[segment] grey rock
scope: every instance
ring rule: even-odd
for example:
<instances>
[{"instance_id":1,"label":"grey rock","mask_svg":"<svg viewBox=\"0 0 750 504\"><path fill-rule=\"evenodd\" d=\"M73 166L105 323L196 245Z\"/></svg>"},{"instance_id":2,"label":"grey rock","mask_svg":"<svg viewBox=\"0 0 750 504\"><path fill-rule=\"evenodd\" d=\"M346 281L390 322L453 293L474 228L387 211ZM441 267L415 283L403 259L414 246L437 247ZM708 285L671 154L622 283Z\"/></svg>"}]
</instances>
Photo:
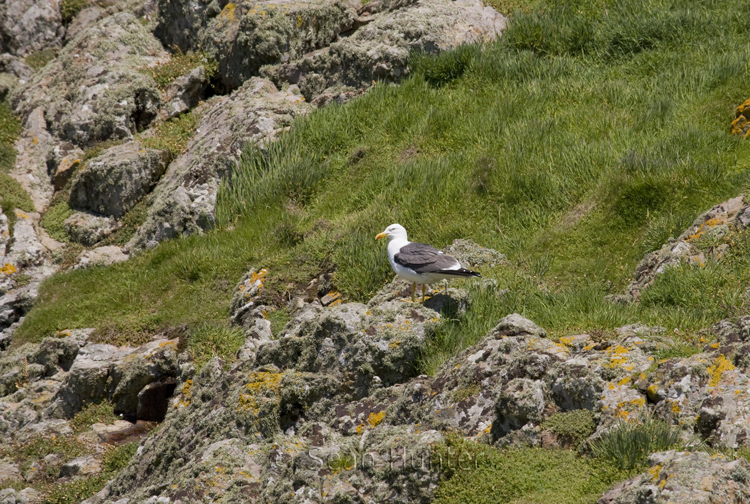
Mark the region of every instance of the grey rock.
<instances>
[{"instance_id":1,"label":"grey rock","mask_svg":"<svg viewBox=\"0 0 750 504\"><path fill-rule=\"evenodd\" d=\"M113 246L103 246L88 250L83 251L78 257L73 269L77 269L98 266L106 266L128 260L129 256L121 247Z\"/></svg>"},{"instance_id":2,"label":"grey rock","mask_svg":"<svg viewBox=\"0 0 750 504\"><path fill-rule=\"evenodd\" d=\"M0 484L19 479L21 478L21 474L18 466L11 461L7 459L0 459Z\"/></svg>"},{"instance_id":3,"label":"grey rock","mask_svg":"<svg viewBox=\"0 0 750 504\"><path fill-rule=\"evenodd\" d=\"M57 141L48 131L44 111L44 107L40 106L28 111L24 118L24 129L15 145L17 153L15 165L9 174L21 185L31 198L36 212L41 212L45 211L53 195L53 188L49 182L49 177L47 161Z\"/></svg>"},{"instance_id":4,"label":"grey rock","mask_svg":"<svg viewBox=\"0 0 750 504\"><path fill-rule=\"evenodd\" d=\"M546 331L527 319L515 313L502 318L492 331L496 336L518 336L529 335L543 338L546 337Z\"/></svg>"},{"instance_id":5,"label":"grey rock","mask_svg":"<svg viewBox=\"0 0 750 504\"><path fill-rule=\"evenodd\" d=\"M64 227L71 240L89 247L93 246L119 228L119 223L113 218L95 214L88 212L75 212L64 221Z\"/></svg>"},{"instance_id":6,"label":"grey rock","mask_svg":"<svg viewBox=\"0 0 750 504\"><path fill-rule=\"evenodd\" d=\"M100 461L92 455L85 455L87 456L78 457L62 465L60 472L60 477L87 476L100 473L102 469Z\"/></svg>"},{"instance_id":7,"label":"grey rock","mask_svg":"<svg viewBox=\"0 0 750 504\"><path fill-rule=\"evenodd\" d=\"M281 131L290 125L294 118L306 113L310 108L300 97L288 92L279 91L269 80L254 78L228 96L214 97L204 105L205 109L195 134L188 144L186 152L171 163L167 172L153 192L154 203L150 207L148 217L128 246L132 250L151 248L163 240L183 235L199 234L214 227L216 198L221 179L232 172L240 158L243 146L248 142L263 143L271 141Z\"/></svg>"},{"instance_id":8,"label":"grey rock","mask_svg":"<svg viewBox=\"0 0 750 504\"><path fill-rule=\"evenodd\" d=\"M700 504L704 503L725 502L740 503L750 498L750 464L742 457L732 461L722 454L712 455L701 452L696 453L668 451L654 454L648 459L652 467L646 472L631 479L619 484L599 498L598 504L654 503L667 502Z\"/></svg>"},{"instance_id":9,"label":"grey rock","mask_svg":"<svg viewBox=\"0 0 750 504\"><path fill-rule=\"evenodd\" d=\"M10 97L16 112L25 121L34 110L41 108L54 137L85 147L102 140L129 138L136 132L148 126L157 116L160 100L160 92L155 82L139 69L166 60L167 54L146 27L133 14L122 12L104 18L82 31L61 50L57 58L34 75L27 84L20 86Z\"/></svg>"},{"instance_id":10,"label":"grey rock","mask_svg":"<svg viewBox=\"0 0 750 504\"><path fill-rule=\"evenodd\" d=\"M496 437L500 437L522 427L531 422L537 425L542 422L546 405L545 397L547 391L544 382L525 378L517 378L507 383L501 392L495 406L496 419L492 426Z\"/></svg>"},{"instance_id":11,"label":"grey rock","mask_svg":"<svg viewBox=\"0 0 750 504\"><path fill-rule=\"evenodd\" d=\"M60 6L57 0L9 0L0 5L0 53L11 52L19 56L27 56L44 49L61 45L62 39L65 33L60 12Z\"/></svg>"},{"instance_id":12,"label":"grey rock","mask_svg":"<svg viewBox=\"0 0 750 504\"><path fill-rule=\"evenodd\" d=\"M163 109L169 118L177 116L197 106L203 97L208 87L209 83L205 76L205 67L201 66L194 69L188 73L179 77L164 90Z\"/></svg>"},{"instance_id":13,"label":"grey rock","mask_svg":"<svg viewBox=\"0 0 750 504\"><path fill-rule=\"evenodd\" d=\"M85 165L84 169L79 171L73 180L69 202L71 207L95 212L117 218L122 216L142 198L146 195L164 173L170 160L170 152L152 149L144 149L138 142L130 142L107 149ZM91 237L89 233L83 233L80 237L90 243L96 236Z\"/></svg>"},{"instance_id":14,"label":"grey rock","mask_svg":"<svg viewBox=\"0 0 750 504\"><path fill-rule=\"evenodd\" d=\"M33 75L34 70L26 64L19 58L8 53L0 54L0 73L8 73L17 79L23 81L28 80Z\"/></svg>"}]
</instances>

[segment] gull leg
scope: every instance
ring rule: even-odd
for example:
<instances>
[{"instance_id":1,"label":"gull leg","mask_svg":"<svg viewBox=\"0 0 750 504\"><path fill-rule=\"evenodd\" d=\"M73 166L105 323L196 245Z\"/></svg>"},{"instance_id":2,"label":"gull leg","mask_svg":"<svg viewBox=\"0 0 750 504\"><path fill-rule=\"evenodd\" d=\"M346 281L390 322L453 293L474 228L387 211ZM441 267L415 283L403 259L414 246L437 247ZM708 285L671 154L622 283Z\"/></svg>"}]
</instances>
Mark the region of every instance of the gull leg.
<instances>
[{"instance_id":1,"label":"gull leg","mask_svg":"<svg viewBox=\"0 0 750 504\"><path fill-rule=\"evenodd\" d=\"M425 299L425 290L426 286L424 283L422 286L422 303L424 303Z\"/></svg>"},{"instance_id":2,"label":"gull leg","mask_svg":"<svg viewBox=\"0 0 750 504\"><path fill-rule=\"evenodd\" d=\"M412 296L411 297L413 302L415 301L416 283L417 282L413 282Z\"/></svg>"}]
</instances>

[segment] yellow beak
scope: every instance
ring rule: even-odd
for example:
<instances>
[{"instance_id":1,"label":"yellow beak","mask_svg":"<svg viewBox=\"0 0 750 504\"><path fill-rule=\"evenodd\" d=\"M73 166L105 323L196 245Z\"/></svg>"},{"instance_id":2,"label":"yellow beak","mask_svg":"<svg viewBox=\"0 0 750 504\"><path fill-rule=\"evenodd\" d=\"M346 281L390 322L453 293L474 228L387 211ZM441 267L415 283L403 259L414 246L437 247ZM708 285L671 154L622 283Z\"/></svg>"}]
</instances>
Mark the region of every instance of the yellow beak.
<instances>
[{"instance_id":1,"label":"yellow beak","mask_svg":"<svg viewBox=\"0 0 750 504\"><path fill-rule=\"evenodd\" d=\"M387 236L389 234L386 232L382 232L375 236L376 239L380 239Z\"/></svg>"}]
</instances>

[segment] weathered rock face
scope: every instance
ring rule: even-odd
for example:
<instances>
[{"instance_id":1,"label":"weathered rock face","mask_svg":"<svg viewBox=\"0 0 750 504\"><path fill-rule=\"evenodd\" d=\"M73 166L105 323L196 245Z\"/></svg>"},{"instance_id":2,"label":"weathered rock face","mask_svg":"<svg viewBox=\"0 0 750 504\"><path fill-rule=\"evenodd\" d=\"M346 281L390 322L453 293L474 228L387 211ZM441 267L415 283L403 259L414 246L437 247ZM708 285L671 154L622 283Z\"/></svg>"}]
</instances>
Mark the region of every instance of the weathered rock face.
<instances>
[{"instance_id":1,"label":"weathered rock face","mask_svg":"<svg viewBox=\"0 0 750 504\"><path fill-rule=\"evenodd\" d=\"M641 292L654 282L655 278L668 268L683 262L702 265L709 259L720 260L729 247L726 243L715 248L711 247L709 252L704 252L699 245L701 240L712 239L718 239L729 234L732 230L741 230L750 226L750 205L745 202L743 194L719 204L708 211L698 216L691 226L687 229L675 240L671 238L660 250L648 253L636 268L634 281L626 288L626 294L610 297L615 302L629 302L639 299Z\"/></svg>"},{"instance_id":2,"label":"weathered rock face","mask_svg":"<svg viewBox=\"0 0 750 504\"><path fill-rule=\"evenodd\" d=\"M117 218L121 217L141 199L146 195L164 173L170 160L170 152L144 148L137 142L129 142L107 149L97 157L89 161L74 177L70 193L69 204L72 208L82 209Z\"/></svg>"},{"instance_id":3,"label":"weathered rock face","mask_svg":"<svg viewBox=\"0 0 750 504\"><path fill-rule=\"evenodd\" d=\"M60 46L65 33L60 12L60 2L56 0L9 0L0 5L0 53L10 52L19 56L26 56L47 48Z\"/></svg>"},{"instance_id":4,"label":"weathered rock face","mask_svg":"<svg viewBox=\"0 0 750 504\"><path fill-rule=\"evenodd\" d=\"M72 241L88 246L92 246L108 236L119 227L117 221L114 219L95 214L82 212L74 212L64 223L65 230Z\"/></svg>"},{"instance_id":5,"label":"weathered rock face","mask_svg":"<svg viewBox=\"0 0 750 504\"><path fill-rule=\"evenodd\" d=\"M290 91L278 91L272 83L265 79L253 78L229 96L214 97L206 103L199 125L184 154L171 163L166 174L154 190L154 202L149 211L149 216L129 245L133 249L151 248L164 239L198 233L214 227L216 196L221 178L231 172L241 155L244 144L248 142L263 143L271 140L297 117L306 113L310 108L300 96Z\"/></svg>"},{"instance_id":6,"label":"weathered rock face","mask_svg":"<svg viewBox=\"0 0 750 504\"><path fill-rule=\"evenodd\" d=\"M27 84L20 87L12 94L11 99L16 112L25 120L35 110L41 108L54 136L83 147L102 140L128 138L134 133L146 127L156 117L160 101L160 92L154 81L139 70L168 57L161 45L138 19L130 13L123 12L105 18L83 31L64 47L57 58L35 74Z\"/></svg>"},{"instance_id":7,"label":"weathered rock face","mask_svg":"<svg viewBox=\"0 0 750 504\"><path fill-rule=\"evenodd\" d=\"M413 51L435 53L456 47L464 43L487 41L498 37L505 26L505 17L476 0L432 1L409 2L371 2L360 8L353 33L339 39L328 47L306 54L300 59L290 58L289 62L282 62L277 66L264 68L262 73L273 80L298 84L305 97L311 101L325 93L336 95L343 90L367 88L375 81L397 82L409 73L408 64L409 54Z\"/></svg>"},{"instance_id":8,"label":"weathered rock face","mask_svg":"<svg viewBox=\"0 0 750 504\"><path fill-rule=\"evenodd\" d=\"M706 504L719 502L728 503L745 503L750 497L750 464L742 457L732 461L720 454L696 453L668 451L653 454L649 459L651 467L647 472L632 479L619 484L599 499L598 504L658 503L663 502Z\"/></svg>"}]
</instances>

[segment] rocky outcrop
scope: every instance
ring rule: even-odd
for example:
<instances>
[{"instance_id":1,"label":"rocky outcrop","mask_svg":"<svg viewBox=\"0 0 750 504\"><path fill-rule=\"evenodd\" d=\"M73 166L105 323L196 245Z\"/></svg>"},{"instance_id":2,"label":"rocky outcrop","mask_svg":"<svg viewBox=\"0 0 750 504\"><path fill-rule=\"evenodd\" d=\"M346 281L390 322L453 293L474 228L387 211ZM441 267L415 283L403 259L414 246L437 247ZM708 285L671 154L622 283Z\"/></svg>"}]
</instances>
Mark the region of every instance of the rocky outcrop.
<instances>
[{"instance_id":1,"label":"rocky outcrop","mask_svg":"<svg viewBox=\"0 0 750 504\"><path fill-rule=\"evenodd\" d=\"M721 454L696 453L668 451L652 454L649 460L651 466L648 471L618 485L599 499L598 504L619 504L667 502L705 504L718 502L739 504L750 499L750 465L743 457L731 460Z\"/></svg>"},{"instance_id":2,"label":"rocky outcrop","mask_svg":"<svg viewBox=\"0 0 750 504\"><path fill-rule=\"evenodd\" d=\"M291 88L286 91L280 91L268 80L253 77L239 89L227 96L214 97L205 104L199 125L185 152L171 163L167 172L155 189L148 217L128 246L134 249L152 248L161 241L183 235L195 234L213 228L215 221L216 197L221 179L231 173L241 156L243 147L247 142L260 143L268 142L290 125L295 118L306 113L311 107Z\"/></svg>"},{"instance_id":3,"label":"rocky outcrop","mask_svg":"<svg viewBox=\"0 0 750 504\"><path fill-rule=\"evenodd\" d=\"M0 53L8 52L20 56L27 56L44 49L60 46L65 32L60 11L60 2L56 0L9 0L0 5Z\"/></svg>"},{"instance_id":4,"label":"rocky outcrop","mask_svg":"<svg viewBox=\"0 0 750 504\"><path fill-rule=\"evenodd\" d=\"M152 65L168 57L161 45L138 19L130 13L123 12L105 18L81 32L61 50L57 58L35 74L27 84L19 87L10 97L16 112L25 121L32 112L41 108L46 122L57 139L70 141L82 147L108 139L124 139L145 128L156 118L160 100L160 91L152 79L140 71L144 67Z\"/></svg>"},{"instance_id":5,"label":"rocky outcrop","mask_svg":"<svg viewBox=\"0 0 750 504\"><path fill-rule=\"evenodd\" d=\"M69 204L72 208L92 211L100 214L117 218L121 217L148 193L165 172L171 156L169 151L143 148L138 142L129 142L107 149L95 158L84 164L74 177L70 193Z\"/></svg>"},{"instance_id":6,"label":"rocky outcrop","mask_svg":"<svg viewBox=\"0 0 750 504\"><path fill-rule=\"evenodd\" d=\"M671 238L661 249L647 254L636 268L634 279L628 286L624 295L610 296L611 301L627 303L639 299L642 291L652 284L658 275L670 267L684 262L702 266L709 260L720 260L729 247L728 243L716 246L712 243L734 231L746 229L750 224L750 205L745 202L743 194L715 206L696 218L692 225L688 228L676 239Z\"/></svg>"}]
</instances>

